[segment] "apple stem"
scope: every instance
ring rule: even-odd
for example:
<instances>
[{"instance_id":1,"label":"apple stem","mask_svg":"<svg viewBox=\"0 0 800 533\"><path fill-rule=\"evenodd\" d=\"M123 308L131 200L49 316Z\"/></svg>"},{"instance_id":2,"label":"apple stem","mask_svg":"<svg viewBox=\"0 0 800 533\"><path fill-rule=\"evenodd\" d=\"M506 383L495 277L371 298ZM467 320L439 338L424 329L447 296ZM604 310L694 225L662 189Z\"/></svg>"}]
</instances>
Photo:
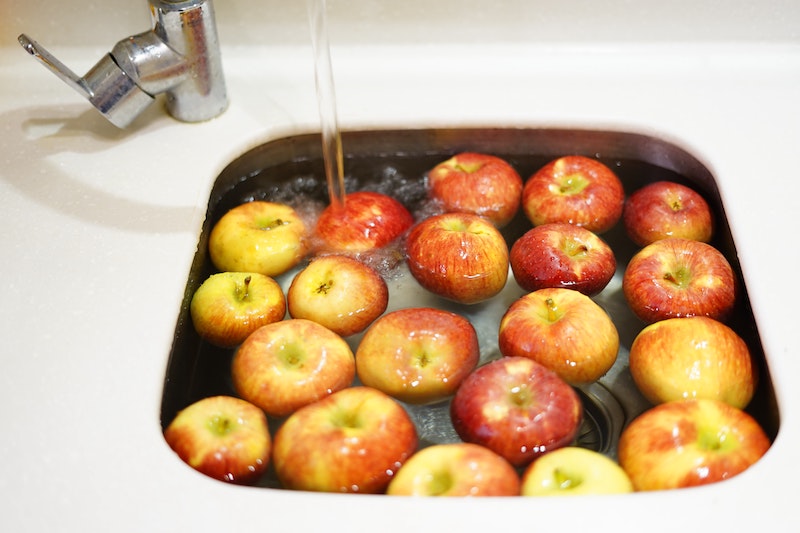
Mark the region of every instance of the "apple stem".
<instances>
[{"instance_id":1,"label":"apple stem","mask_svg":"<svg viewBox=\"0 0 800 533\"><path fill-rule=\"evenodd\" d=\"M251 280L251 276L247 275L244 279L241 285L237 286L237 292L240 300L246 300L249 296L249 287Z\"/></svg>"},{"instance_id":2,"label":"apple stem","mask_svg":"<svg viewBox=\"0 0 800 533\"><path fill-rule=\"evenodd\" d=\"M547 317L550 322L554 322L559 319L559 315L558 308L555 302L552 298L548 298L544 301L547 307Z\"/></svg>"}]
</instances>

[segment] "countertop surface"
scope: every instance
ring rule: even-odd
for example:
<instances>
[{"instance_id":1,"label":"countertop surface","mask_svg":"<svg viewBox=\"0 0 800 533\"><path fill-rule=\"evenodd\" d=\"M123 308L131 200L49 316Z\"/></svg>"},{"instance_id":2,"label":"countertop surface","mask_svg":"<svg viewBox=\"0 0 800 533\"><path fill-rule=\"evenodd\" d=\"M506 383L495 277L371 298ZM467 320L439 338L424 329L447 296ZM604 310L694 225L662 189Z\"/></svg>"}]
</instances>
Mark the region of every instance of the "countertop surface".
<instances>
[{"instance_id":1,"label":"countertop surface","mask_svg":"<svg viewBox=\"0 0 800 533\"><path fill-rule=\"evenodd\" d=\"M701 489L579 500L536 501L516 499L477 501L314 495L229 486L200 476L178 460L162 439L159 412L165 370L186 281L213 180L232 158L268 140L319 129L310 49L302 43L223 46L223 60L231 103L224 115L203 124L178 123L155 104L127 130L118 130L5 36L0 51L0 249L0 338L3 342L0 392L3 426L0 453L6 463L0 478L0 531L214 531L409 530L572 527L623 530L695 529L701 523L741 530L769 524L784 532L800 526L793 487L800 472L800 389L792 385L800 374L800 344L795 331L800 289L794 278L800 250L795 243L800 194L796 172L800 137L800 40L710 42L492 43L346 43L333 49L340 117L343 129L476 126L573 127L646 133L674 143L699 158L717 178L781 408L781 429L771 449L759 463L733 480ZM58 50L61 59L78 71L89 68L106 49L69 43Z\"/></svg>"}]
</instances>

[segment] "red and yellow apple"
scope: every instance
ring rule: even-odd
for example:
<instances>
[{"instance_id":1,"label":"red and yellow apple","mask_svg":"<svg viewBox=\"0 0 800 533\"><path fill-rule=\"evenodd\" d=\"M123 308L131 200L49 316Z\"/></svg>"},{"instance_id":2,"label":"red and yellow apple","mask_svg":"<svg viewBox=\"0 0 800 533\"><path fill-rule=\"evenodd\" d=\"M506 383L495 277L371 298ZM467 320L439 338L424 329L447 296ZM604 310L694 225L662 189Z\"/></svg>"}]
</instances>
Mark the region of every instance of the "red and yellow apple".
<instances>
[{"instance_id":1,"label":"red and yellow apple","mask_svg":"<svg viewBox=\"0 0 800 533\"><path fill-rule=\"evenodd\" d=\"M183 461L196 470L215 479L236 484L254 484L268 468L271 450L271 440L265 415L260 409L244 400L230 396L214 396L201 399L180 410L164 431L164 437L167 443Z\"/></svg>"},{"instance_id":2,"label":"red and yellow apple","mask_svg":"<svg viewBox=\"0 0 800 533\"><path fill-rule=\"evenodd\" d=\"M645 246L653 242L665 238L676 237L708 242L712 239L714 228L714 217L706 200L695 190L685 185L669 181L658 181L647 185L635 191L627 198L623 212L623 223L627 233L633 242L640 246Z\"/></svg>"},{"instance_id":3,"label":"red and yellow apple","mask_svg":"<svg viewBox=\"0 0 800 533\"><path fill-rule=\"evenodd\" d=\"M364 385L376 388L404 402L414 404L426 404L441 401L452 395L463 380L478 365L480 350L477 334L469 320L458 314L440 309L423 307L398 309L381 317L367 330L356 350L356 366L357 376Z\"/></svg>"},{"instance_id":4,"label":"red and yellow apple","mask_svg":"<svg viewBox=\"0 0 800 533\"><path fill-rule=\"evenodd\" d=\"M521 206L528 219L536 226L548 223L568 223L577 225L599 234L608 230L618 222L623 213L625 194L621 181L611 169L596 159L578 155L567 155L551 161L531 176L524 184Z\"/></svg>"},{"instance_id":5,"label":"red and yellow apple","mask_svg":"<svg viewBox=\"0 0 800 533\"><path fill-rule=\"evenodd\" d=\"M418 442L416 428L403 407L389 396L373 388L357 386L339 391L298 410L288 417L275 434L272 460L276 474L285 489L348 493L382 493L400 468L416 450Z\"/></svg>"},{"instance_id":6,"label":"red and yellow apple","mask_svg":"<svg viewBox=\"0 0 800 533\"><path fill-rule=\"evenodd\" d=\"M510 263L515 280L524 290L533 291L544 288L564 288L573 289L591 296L599 293L606 287L616 272L616 259L611 247L601 238L591 231L573 224L557 223L550 223L537 226L529 230L514 242L510 251Z\"/></svg>"},{"instance_id":7,"label":"red and yellow apple","mask_svg":"<svg viewBox=\"0 0 800 533\"><path fill-rule=\"evenodd\" d=\"M623 276L623 294L631 310L644 322L649 323L664 319L694 316L706 316L724 321L731 313L736 302L737 284L731 265L720 251L709 244L689 239L677 238L668 238L658 240L642 248L630 259Z\"/></svg>"},{"instance_id":8,"label":"red and yellow apple","mask_svg":"<svg viewBox=\"0 0 800 533\"><path fill-rule=\"evenodd\" d=\"M624 494L633 492L633 485L627 474L616 461L598 452L575 446L567 446L542 455L531 463L522 474L521 491L522 496L569 496L607 494Z\"/></svg>"},{"instance_id":9,"label":"red and yellow apple","mask_svg":"<svg viewBox=\"0 0 800 533\"><path fill-rule=\"evenodd\" d=\"M595 381L607 373L616 361L619 348L619 336L616 326L608 314L588 296L570 289L555 288L538 290L523 296L511 304L500 321L498 339L499 349L504 356L525 357L534 360L548 368L572 385L587 384Z\"/></svg>"},{"instance_id":10,"label":"red and yellow apple","mask_svg":"<svg viewBox=\"0 0 800 533\"><path fill-rule=\"evenodd\" d=\"M391 481L385 494L397 496L442 496L447 497L516 496L520 495L520 478L513 466L502 457L485 447L469 443L458 442L428 446L411 456Z\"/></svg>"},{"instance_id":11,"label":"red and yellow apple","mask_svg":"<svg viewBox=\"0 0 800 533\"><path fill-rule=\"evenodd\" d=\"M647 491L682 488L713 483L729 479L743 472L761 458L770 446L770 440L757 421L744 411L718 400L697 399L693 400L678 400L657 405L638 416L622 431L618 447L619 462L630 478L636 491Z\"/></svg>"},{"instance_id":12,"label":"red and yellow apple","mask_svg":"<svg viewBox=\"0 0 800 533\"><path fill-rule=\"evenodd\" d=\"M209 236L209 257L216 268L221 271L257 272L272 277L278 276L298 264L308 253L308 238L306 226L298 212L286 204L263 201L252 201L237 206L229 210L215 223Z\"/></svg>"},{"instance_id":13,"label":"red and yellow apple","mask_svg":"<svg viewBox=\"0 0 800 533\"><path fill-rule=\"evenodd\" d=\"M430 170L427 177L431 197L440 203L445 212L462 212L474 214L489 219L498 228L506 226L513 218L519 209L523 184L522 178L508 162L496 156L473 152L462 152L440 163Z\"/></svg>"},{"instance_id":14,"label":"red and yellow apple","mask_svg":"<svg viewBox=\"0 0 800 533\"><path fill-rule=\"evenodd\" d=\"M337 254L317 256L302 270L295 275L287 291L288 311L293 318L304 318L321 324L339 335L346 337L363 331L387 309L389 294L387 285L380 273L366 263L349 256Z\"/></svg>"},{"instance_id":15,"label":"red and yellow apple","mask_svg":"<svg viewBox=\"0 0 800 533\"><path fill-rule=\"evenodd\" d=\"M239 396L259 407L269 415L279 417L288 415L301 407L351 385L355 377L355 366L354 355L346 341L327 328L310 320L300 319L288 319L263 326L251 334L239 347L234 355L231 366L231 372L234 388Z\"/></svg>"},{"instance_id":16,"label":"red and yellow apple","mask_svg":"<svg viewBox=\"0 0 800 533\"><path fill-rule=\"evenodd\" d=\"M465 213L445 213L426 218L416 224L409 232L406 243L407 264L412 275L422 287L444 298L464 304L472 304L486 300L497 294L506 286L509 270L508 247L503 236L490 221L479 216Z\"/></svg>"}]
</instances>

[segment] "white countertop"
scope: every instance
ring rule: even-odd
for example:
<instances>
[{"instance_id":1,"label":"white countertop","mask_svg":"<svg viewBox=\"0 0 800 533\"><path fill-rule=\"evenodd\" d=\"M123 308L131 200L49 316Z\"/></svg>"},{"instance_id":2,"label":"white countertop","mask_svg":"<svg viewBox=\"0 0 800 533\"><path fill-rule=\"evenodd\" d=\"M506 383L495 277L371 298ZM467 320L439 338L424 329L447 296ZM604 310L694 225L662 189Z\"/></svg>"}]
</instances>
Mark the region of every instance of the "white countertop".
<instances>
[{"instance_id":1,"label":"white countertop","mask_svg":"<svg viewBox=\"0 0 800 533\"><path fill-rule=\"evenodd\" d=\"M741 531L768 523L782 532L799 526L794 486L800 473L800 391L794 382L800 375L800 343L795 332L800 289L795 280L800 251L795 242L800 196L797 173L800 144L800 38L781 22L779 38L711 39L703 42L651 40L564 42L516 39L492 44L429 42L404 43L394 38L366 47L358 39L333 47L340 121L344 129L447 126L558 126L613 129L650 134L671 141L698 157L718 180L781 409L780 434L761 462L733 480L701 489L581 500L416 500L380 497L315 495L228 486L197 474L180 462L163 441L159 417L162 386L176 320L213 179L235 156L264 141L319 128L310 51L297 35L281 42L223 44L223 59L231 105L224 115L205 124L181 124L153 105L129 130L119 131L18 47L13 40L33 22L32 9L15 19L4 1L0 10L4 35L0 49L0 250L0 337L2 344L0 398L3 426L0 453L5 465L0 480L0 531L306 531L327 529L356 531L459 530L572 527L623 530L697 529L699 522ZM106 44L80 46L68 31L62 47L50 50L80 73L128 33L116 35ZM241 13L241 2L217 10L219 17ZM142 20L129 33L147 30L145 6ZM800 9L794 3L787 16L800 21ZM220 22L222 36L239 26ZM47 46L50 41L31 30L31 35ZM765 3L776 10L787 4Z\"/></svg>"}]
</instances>

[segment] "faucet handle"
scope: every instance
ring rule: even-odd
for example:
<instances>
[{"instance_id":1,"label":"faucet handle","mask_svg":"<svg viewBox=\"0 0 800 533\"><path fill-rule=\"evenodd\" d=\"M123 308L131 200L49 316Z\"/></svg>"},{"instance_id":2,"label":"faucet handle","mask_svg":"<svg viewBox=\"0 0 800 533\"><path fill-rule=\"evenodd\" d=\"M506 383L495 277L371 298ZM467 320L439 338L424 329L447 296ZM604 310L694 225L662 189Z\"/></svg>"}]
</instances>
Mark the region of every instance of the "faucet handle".
<instances>
[{"instance_id":1,"label":"faucet handle","mask_svg":"<svg viewBox=\"0 0 800 533\"><path fill-rule=\"evenodd\" d=\"M121 128L128 126L141 112L153 102L154 97L143 90L119 67L110 54L105 55L84 77L79 77L39 44L23 33L17 39L24 49L85 98L93 105L113 124Z\"/></svg>"}]
</instances>

